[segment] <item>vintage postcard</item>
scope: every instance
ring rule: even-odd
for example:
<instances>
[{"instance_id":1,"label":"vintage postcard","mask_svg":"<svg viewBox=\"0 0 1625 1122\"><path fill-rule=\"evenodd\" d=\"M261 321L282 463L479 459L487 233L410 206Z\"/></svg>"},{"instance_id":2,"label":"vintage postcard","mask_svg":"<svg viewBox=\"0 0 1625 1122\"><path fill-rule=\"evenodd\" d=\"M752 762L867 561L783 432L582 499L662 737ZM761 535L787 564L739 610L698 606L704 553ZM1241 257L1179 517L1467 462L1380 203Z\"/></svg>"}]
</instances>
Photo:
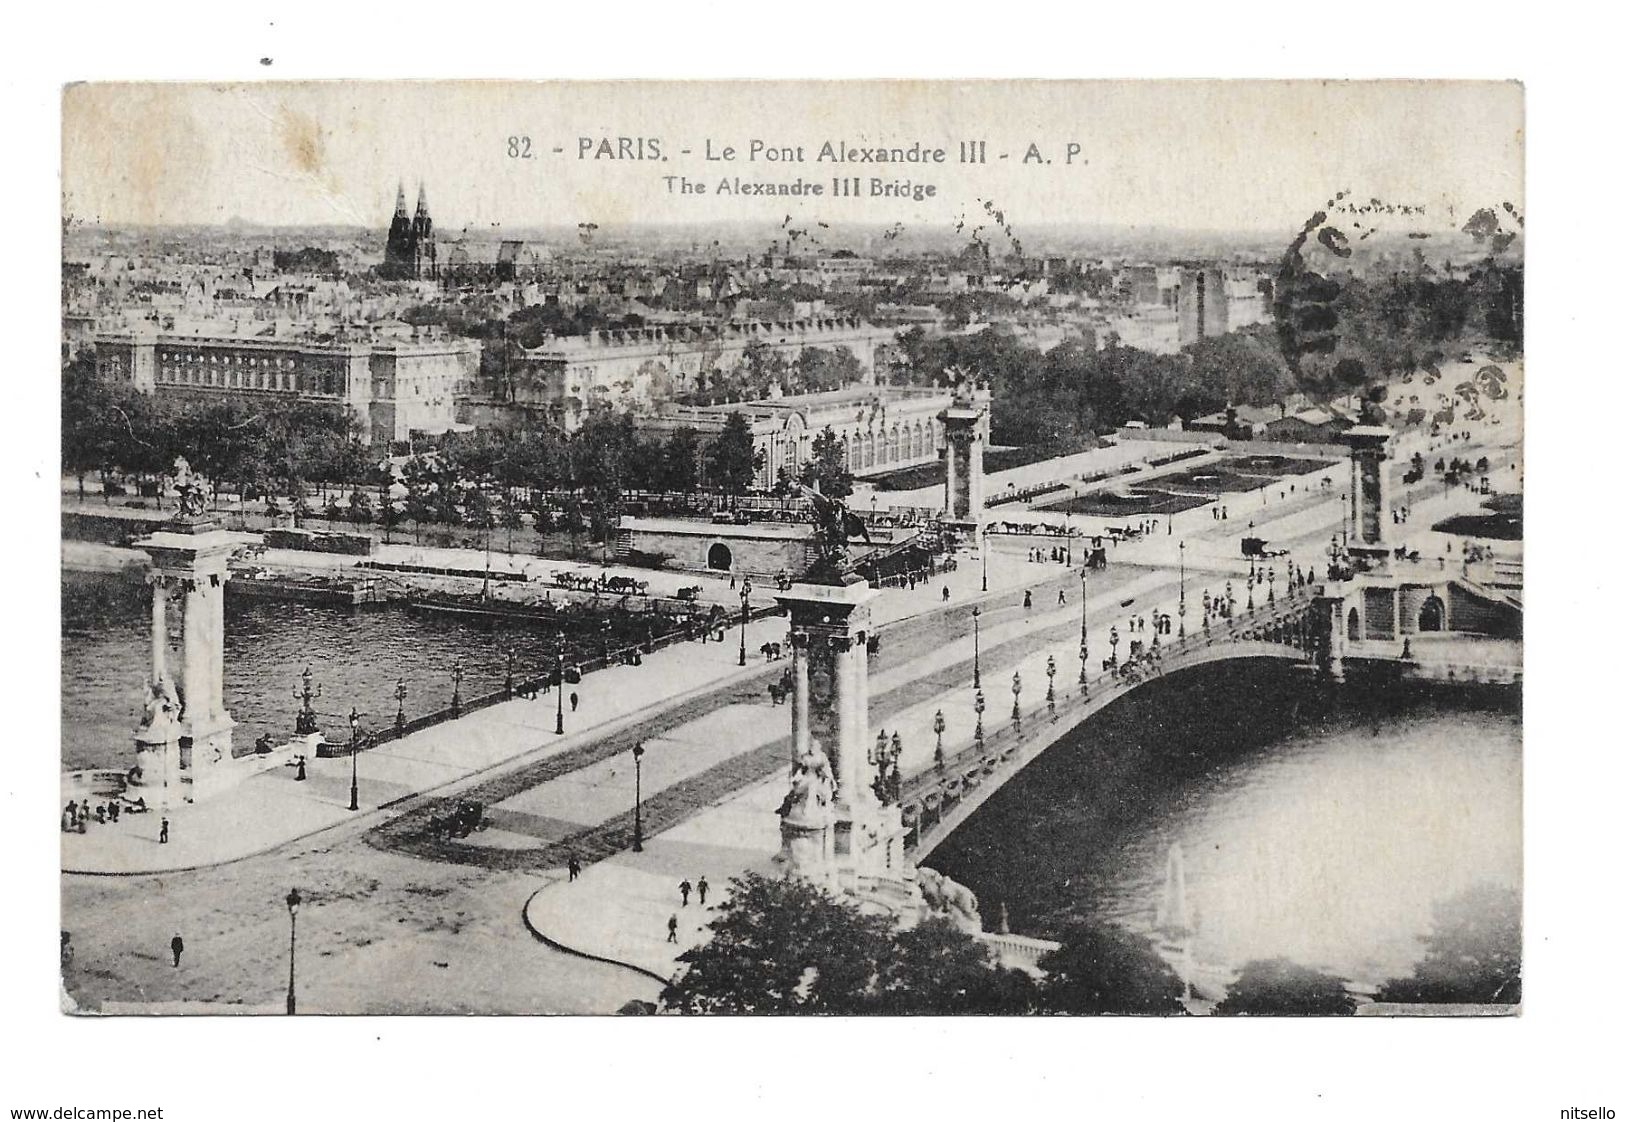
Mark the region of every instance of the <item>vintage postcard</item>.
<instances>
[{"instance_id":1,"label":"vintage postcard","mask_svg":"<svg viewBox=\"0 0 1625 1122\"><path fill-rule=\"evenodd\" d=\"M1516 1013L1522 999L1524 90L1489 82L81 83L62 92L61 1000L71 1014L1125 1014L1178 1016Z\"/></svg>"}]
</instances>

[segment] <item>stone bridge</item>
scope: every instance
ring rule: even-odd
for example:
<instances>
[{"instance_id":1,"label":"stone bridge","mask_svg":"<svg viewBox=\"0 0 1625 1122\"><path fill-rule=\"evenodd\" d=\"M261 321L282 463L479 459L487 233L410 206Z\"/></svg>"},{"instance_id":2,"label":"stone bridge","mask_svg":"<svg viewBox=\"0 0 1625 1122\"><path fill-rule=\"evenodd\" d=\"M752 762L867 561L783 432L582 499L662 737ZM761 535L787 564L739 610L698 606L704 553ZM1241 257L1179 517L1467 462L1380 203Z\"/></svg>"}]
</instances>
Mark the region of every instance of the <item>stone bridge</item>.
<instances>
[{"instance_id":1,"label":"stone bridge","mask_svg":"<svg viewBox=\"0 0 1625 1122\"><path fill-rule=\"evenodd\" d=\"M1284 659L1302 663L1306 669L1316 666L1318 649L1311 617L1313 602L1306 589L1293 589L1287 596L1249 611L1241 609L1230 619L1152 648L1151 654L1124 661L1108 671L1037 703L1022 718L983 736L980 731L969 746L903 781L900 796L907 852L920 861L1010 779L1046 749L1095 714L1139 686L1172 673L1215 662L1256 658Z\"/></svg>"}]
</instances>

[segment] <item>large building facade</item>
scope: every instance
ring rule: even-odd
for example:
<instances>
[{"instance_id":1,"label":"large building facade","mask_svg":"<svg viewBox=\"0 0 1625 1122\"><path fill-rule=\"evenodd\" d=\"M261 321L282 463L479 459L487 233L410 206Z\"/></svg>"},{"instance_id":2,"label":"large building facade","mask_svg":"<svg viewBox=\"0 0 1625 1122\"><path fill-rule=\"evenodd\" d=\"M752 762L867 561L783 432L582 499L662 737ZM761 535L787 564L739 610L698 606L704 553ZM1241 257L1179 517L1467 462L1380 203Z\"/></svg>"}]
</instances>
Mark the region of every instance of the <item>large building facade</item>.
<instances>
[{"instance_id":1,"label":"large building facade","mask_svg":"<svg viewBox=\"0 0 1625 1122\"><path fill-rule=\"evenodd\" d=\"M446 432L455 423L455 399L478 373L480 352L476 341L443 337L424 329L401 336L376 334L360 339L318 339L272 335L198 334L164 333L147 326L95 335L98 375L106 381L125 384L141 392L197 399L230 397L252 400L282 399L342 405L354 415L367 439L378 445L406 441L414 435Z\"/></svg>"},{"instance_id":2,"label":"large building facade","mask_svg":"<svg viewBox=\"0 0 1625 1122\"><path fill-rule=\"evenodd\" d=\"M645 410L699 388L707 371L728 369L742 360L748 348L762 345L792 363L808 348L849 349L863 369L865 382L872 382L877 359L884 361L884 348L894 343L895 332L848 317L696 326L645 327L591 332L587 335L552 338L525 355L525 374L517 387L513 405L543 413L569 430L576 429L591 409L605 407L633 411Z\"/></svg>"},{"instance_id":3,"label":"large building facade","mask_svg":"<svg viewBox=\"0 0 1625 1122\"><path fill-rule=\"evenodd\" d=\"M840 442L848 469L859 478L936 462L942 445L942 424L939 416L952 402L950 391L921 387L860 386L834 391L715 406L670 406L657 415L636 417L639 430L667 435L683 427L695 430L703 440L713 439L733 412L743 414L762 462L754 484L763 490L773 487L782 468L794 475L812 458L812 441L828 427Z\"/></svg>"}]
</instances>

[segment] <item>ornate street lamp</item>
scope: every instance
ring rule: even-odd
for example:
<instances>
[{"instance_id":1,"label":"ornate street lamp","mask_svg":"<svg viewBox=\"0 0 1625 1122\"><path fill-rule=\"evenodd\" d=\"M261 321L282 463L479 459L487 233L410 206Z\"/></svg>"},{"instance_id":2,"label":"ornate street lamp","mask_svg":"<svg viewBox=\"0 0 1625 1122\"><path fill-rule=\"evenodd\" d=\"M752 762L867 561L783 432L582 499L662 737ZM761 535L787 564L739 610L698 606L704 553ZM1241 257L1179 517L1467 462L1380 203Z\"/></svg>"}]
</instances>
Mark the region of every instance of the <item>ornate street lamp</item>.
<instances>
[{"instance_id":1,"label":"ornate street lamp","mask_svg":"<svg viewBox=\"0 0 1625 1122\"><path fill-rule=\"evenodd\" d=\"M1079 653L1080 659L1080 684L1087 699L1088 691L1088 632L1087 575L1086 567L1079 568L1082 589L1080 598L1081 602L1080 645Z\"/></svg>"},{"instance_id":2,"label":"ornate street lamp","mask_svg":"<svg viewBox=\"0 0 1625 1122\"><path fill-rule=\"evenodd\" d=\"M352 780L350 788L350 810L355 811L359 810L358 795L358 776L357 763L359 743L358 731L360 714L353 706L349 716L351 736L350 741L350 753L352 761Z\"/></svg>"},{"instance_id":3,"label":"ornate street lamp","mask_svg":"<svg viewBox=\"0 0 1625 1122\"><path fill-rule=\"evenodd\" d=\"M399 677L394 693L398 703L396 719L396 729L397 737L403 734L405 721L404 710L404 702L407 692L403 677Z\"/></svg>"},{"instance_id":4,"label":"ornate street lamp","mask_svg":"<svg viewBox=\"0 0 1625 1122\"><path fill-rule=\"evenodd\" d=\"M972 608L973 624L973 688L981 689L981 677L979 655L979 619L982 610L978 604Z\"/></svg>"},{"instance_id":5,"label":"ornate street lamp","mask_svg":"<svg viewBox=\"0 0 1625 1122\"><path fill-rule=\"evenodd\" d=\"M938 769L942 769L945 765L945 756L943 746L943 737L946 727L946 721L940 708L935 714L932 727L936 737L936 741L934 757L935 764Z\"/></svg>"},{"instance_id":6,"label":"ornate street lamp","mask_svg":"<svg viewBox=\"0 0 1625 1122\"><path fill-rule=\"evenodd\" d=\"M463 665L460 658L454 661L452 672L454 687L453 697L451 703L451 710L453 718L460 716L462 700L460 693L460 689L463 678Z\"/></svg>"},{"instance_id":7,"label":"ornate street lamp","mask_svg":"<svg viewBox=\"0 0 1625 1122\"><path fill-rule=\"evenodd\" d=\"M296 718L296 735L305 736L317 732L316 716L312 703L314 699L322 696L322 686L318 682L312 690L312 669L308 664L300 676L302 683L302 689L296 688L293 693L294 699L302 701L302 707Z\"/></svg>"},{"instance_id":8,"label":"ornate street lamp","mask_svg":"<svg viewBox=\"0 0 1625 1122\"><path fill-rule=\"evenodd\" d=\"M1185 543L1182 539L1179 544L1180 574L1180 592L1178 608L1179 621L1178 638L1182 640L1186 637L1185 625L1186 607Z\"/></svg>"},{"instance_id":9,"label":"ornate street lamp","mask_svg":"<svg viewBox=\"0 0 1625 1122\"><path fill-rule=\"evenodd\" d=\"M984 743L984 727L983 716L986 706L984 695L981 690L977 688L974 699L974 710L977 717L974 738L979 753L983 749Z\"/></svg>"},{"instance_id":10,"label":"ornate street lamp","mask_svg":"<svg viewBox=\"0 0 1625 1122\"><path fill-rule=\"evenodd\" d=\"M564 699L564 670L565 636L561 629L556 634L556 659L557 713L555 735L564 735L564 717L563 713Z\"/></svg>"},{"instance_id":11,"label":"ornate street lamp","mask_svg":"<svg viewBox=\"0 0 1625 1122\"><path fill-rule=\"evenodd\" d=\"M1249 573L1247 583L1247 611L1251 613L1254 609L1254 599L1253 592L1255 584L1255 579L1254 574Z\"/></svg>"},{"instance_id":12,"label":"ornate street lamp","mask_svg":"<svg viewBox=\"0 0 1625 1122\"><path fill-rule=\"evenodd\" d=\"M632 749L635 769L635 799L634 832L632 846L632 852L643 852L643 824L641 812L641 761L645 750L642 742L637 742Z\"/></svg>"},{"instance_id":13,"label":"ornate street lamp","mask_svg":"<svg viewBox=\"0 0 1625 1122\"><path fill-rule=\"evenodd\" d=\"M1115 672L1117 668L1117 649L1120 641L1119 632L1114 624L1109 633L1109 641L1112 651L1112 661L1113 671Z\"/></svg>"},{"instance_id":14,"label":"ornate street lamp","mask_svg":"<svg viewBox=\"0 0 1625 1122\"><path fill-rule=\"evenodd\" d=\"M1268 602L1273 603L1275 600L1274 586L1275 572L1273 565L1267 569L1268 591Z\"/></svg>"},{"instance_id":15,"label":"ornate street lamp","mask_svg":"<svg viewBox=\"0 0 1625 1122\"><path fill-rule=\"evenodd\" d=\"M290 940L288 985L286 1001L286 1011L289 1016L296 1014L295 963L296 935L296 916L301 903L301 896L295 887L287 894L285 901L290 917Z\"/></svg>"},{"instance_id":16,"label":"ornate street lamp","mask_svg":"<svg viewBox=\"0 0 1625 1122\"><path fill-rule=\"evenodd\" d=\"M1045 668L1048 681L1046 700L1047 707L1053 712L1055 702L1054 681L1056 670L1054 655L1048 655Z\"/></svg>"},{"instance_id":17,"label":"ornate street lamp","mask_svg":"<svg viewBox=\"0 0 1625 1122\"><path fill-rule=\"evenodd\" d=\"M1019 700L1022 687L1021 677L1018 669L1014 674L1012 679L1011 688L1013 698L1012 717L1018 736L1021 730L1021 714Z\"/></svg>"},{"instance_id":18,"label":"ornate street lamp","mask_svg":"<svg viewBox=\"0 0 1625 1122\"><path fill-rule=\"evenodd\" d=\"M516 653L513 647L509 646L506 653L506 672L504 682L505 697L511 699L514 693L515 679L515 663Z\"/></svg>"},{"instance_id":19,"label":"ornate street lamp","mask_svg":"<svg viewBox=\"0 0 1625 1122\"><path fill-rule=\"evenodd\" d=\"M981 534L981 589L984 593L988 591L987 568L987 554L990 542L988 531L985 527Z\"/></svg>"},{"instance_id":20,"label":"ornate street lamp","mask_svg":"<svg viewBox=\"0 0 1625 1122\"><path fill-rule=\"evenodd\" d=\"M740 635L739 666L744 667L746 663L746 626L749 615L749 598L752 591L752 584L747 576L740 590L741 606Z\"/></svg>"}]
</instances>

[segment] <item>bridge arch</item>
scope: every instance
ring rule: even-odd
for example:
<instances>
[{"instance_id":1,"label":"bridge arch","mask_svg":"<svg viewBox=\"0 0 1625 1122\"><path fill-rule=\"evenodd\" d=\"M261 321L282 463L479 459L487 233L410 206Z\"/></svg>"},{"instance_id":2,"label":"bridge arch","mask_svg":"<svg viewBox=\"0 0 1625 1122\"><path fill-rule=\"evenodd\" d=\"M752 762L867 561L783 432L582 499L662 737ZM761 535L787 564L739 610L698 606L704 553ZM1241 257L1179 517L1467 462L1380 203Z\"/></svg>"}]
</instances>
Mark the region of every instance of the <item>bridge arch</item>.
<instances>
[{"instance_id":1,"label":"bridge arch","mask_svg":"<svg viewBox=\"0 0 1625 1122\"><path fill-rule=\"evenodd\" d=\"M725 544L721 542L715 542L709 548L707 560L707 565L709 569L717 571L728 571L732 569L733 561L731 549Z\"/></svg>"},{"instance_id":2,"label":"bridge arch","mask_svg":"<svg viewBox=\"0 0 1625 1122\"><path fill-rule=\"evenodd\" d=\"M1435 593L1428 596L1421 606L1418 617L1418 630L1422 632L1438 632L1446 629L1446 607L1443 599Z\"/></svg>"}]
</instances>

